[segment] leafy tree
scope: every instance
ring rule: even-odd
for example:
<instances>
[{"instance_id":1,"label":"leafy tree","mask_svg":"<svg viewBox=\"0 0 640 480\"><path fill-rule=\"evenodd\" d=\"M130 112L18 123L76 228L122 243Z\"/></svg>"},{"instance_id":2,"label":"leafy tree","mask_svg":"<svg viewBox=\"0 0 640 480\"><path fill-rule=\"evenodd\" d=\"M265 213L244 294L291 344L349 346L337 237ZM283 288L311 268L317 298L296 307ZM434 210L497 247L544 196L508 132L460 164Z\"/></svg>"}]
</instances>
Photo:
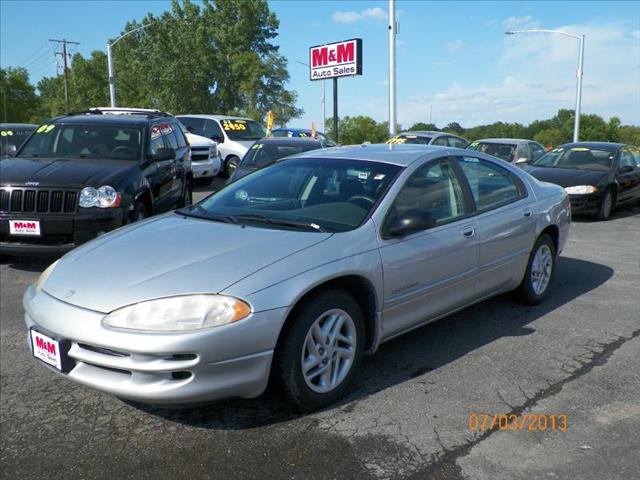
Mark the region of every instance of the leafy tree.
<instances>
[{"instance_id":1,"label":"leafy tree","mask_svg":"<svg viewBox=\"0 0 640 480\"><path fill-rule=\"evenodd\" d=\"M345 116L339 120L338 126L339 134L339 142L344 145L353 144L360 144L364 142L379 143L384 143L388 138L388 122L377 122L369 116L359 116L353 117ZM327 126L327 130L326 134L331 138L335 138L332 119L327 119L325 123Z\"/></svg>"},{"instance_id":2,"label":"leafy tree","mask_svg":"<svg viewBox=\"0 0 640 480\"><path fill-rule=\"evenodd\" d=\"M276 114L276 122L283 125L304 112L295 106L298 94L285 88L289 78L286 60L271 41L277 36L278 20L265 0L204 0L201 5L189 0L173 0L170 10L156 16L150 13L140 22L133 21L126 24L123 33L131 32L113 47L118 104L133 107L157 108L174 113L195 113L242 114L261 121L270 109ZM102 52L93 52L89 59L75 54L70 71L70 85L72 110L108 104L108 87L106 57ZM62 113L57 97L60 93L53 79L46 79L42 93L45 110L52 115ZM142 26L146 28L132 32Z\"/></svg>"},{"instance_id":3,"label":"leafy tree","mask_svg":"<svg viewBox=\"0 0 640 480\"><path fill-rule=\"evenodd\" d=\"M409 131L437 131L439 130L436 126L435 124L431 123L418 122L413 125L409 128Z\"/></svg>"},{"instance_id":4,"label":"leafy tree","mask_svg":"<svg viewBox=\"0 0 640 480\"><path fill-rule=\"evenodd\" d=\"M635 145L640 147L640 127L628 125L624 125L619 128L618 132L619 141L623 143Z\"/></svg>"},{"instance_id":5,"label":"leafy tree","mask_svg":"<svg viewBox=\"0 0 640 480\"><path fill-rule=\"evenodd\" d=\"M34 86L30 83L27 71L23 68L9 68L5 69L0 69L0 121L20 123L31 121L34 116L36 116L38 107L38 98L35 92Z\"/></svg>"},{"instance_id":6,"label":"leafy tree","mask_svg":"<svg viewBox=\"0 0 640 480\"><path fill-rule=\"evenodd\" d=\"M455 134L456 135L463 135L465 131L465 129L457 122L451 122L443 128L443 131Z\"/></svg>"}]
</instances>

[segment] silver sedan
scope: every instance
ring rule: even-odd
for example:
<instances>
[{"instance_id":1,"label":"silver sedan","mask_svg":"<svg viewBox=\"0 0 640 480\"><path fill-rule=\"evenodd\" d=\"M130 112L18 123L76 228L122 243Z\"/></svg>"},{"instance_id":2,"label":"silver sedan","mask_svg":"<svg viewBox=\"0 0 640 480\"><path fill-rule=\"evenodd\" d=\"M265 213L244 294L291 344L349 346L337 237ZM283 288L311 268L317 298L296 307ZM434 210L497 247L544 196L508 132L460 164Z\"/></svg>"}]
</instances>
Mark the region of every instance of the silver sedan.
<instances>
[{"instance_id":1,"label":"silver sedan","mask_svg":"<svg viewBox=\"0 0 640 480\"><path fill-rule=\"evenodd\" d=\"M310 151L258 171L222 189L195 205L114 231L70 252L48 268L23 296L29 343L33 355L49 368L74 381L132 400L164 405L193 403L235 396L248 398L260 395L272 377L293 404L312 410L338 399L349 387L364 353L374 353L381 343L494 295L513 290L529 305L542 301L550 289L556 259L568 237L571 205L563 188L538 181L517 167L479 152L449 148L402 145L371 145Z\"/></svg>"}]
</instances>

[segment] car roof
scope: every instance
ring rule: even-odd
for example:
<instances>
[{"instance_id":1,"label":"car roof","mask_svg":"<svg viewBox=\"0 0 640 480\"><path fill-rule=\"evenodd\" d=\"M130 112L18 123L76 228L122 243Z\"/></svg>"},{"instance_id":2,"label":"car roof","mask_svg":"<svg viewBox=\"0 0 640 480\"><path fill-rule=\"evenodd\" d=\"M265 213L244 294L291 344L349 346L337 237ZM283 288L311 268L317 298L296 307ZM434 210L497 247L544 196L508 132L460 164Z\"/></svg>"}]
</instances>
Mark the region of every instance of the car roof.
<instances>
[{"instance_id":1,"label":"car roof","mask_svg":"<svg viewBox=\"0 0 640 480\"><path fill-rule=\"evenodd\" d=\"M295 156L295 158L316 158L339 159L349 159L388 163L394 164L402 166L407 166L431 153L441 153L444 151L464 151L464 150L448 147L426 145L406 144L364 144L360 145L341 146L305 152Z\"/></svg>"},{"instance_id":2,"label":"car roof","mask_svg":"<svg viewBox=\"0 0 640 480\"><path fill-rule=\"evenodd\" d=\"M38 127L39 126L35 124L19 123L0 123L0 128L3 129L20 129L18 128L27 129L34 129Z\"/></svg>"},{"instance_id":3,"label":"car roof","mask_svg":"<svg viewBox=\"0 0 640 480\"><path fill-rule=\"evenodd\" d=\"M397 134L398 135L406 135L427 136L434 137L446 135L453 135L445 132L433 131L404 131Z\"/></svg>"},{"instance_id":4,"label":"car roof","mask_svg":"<svg viewBox=\"0 0 640 480\"><path fill-rule=\"evenodd\" d=\"M208 119L222 120L227 119L229 120L234 119L240 119L250 121L254 120L253 119L241 116L225 115L221 115L199 114L181 114L176 116L176 118L184 117L188 117Z\"/></svg>"},{"instance_id":5,"label":"car roof","mask_svg":"<svg viewBox=\"0 0 640 480\"><path fill-rule=\"evenodd\" d=\"M482 139L474 140L474 142L493 143L499 144L504 143L514 143L518 144L531 142L536 143L540 143L533 140L514 138L486 138Z\"/></svg>"},{"instance_id":6,"label":"car roof","mask_svg":"<svg viewBox=\"0 0 640 480\"><path fill-rule=\"evenodd\" d=\"M601 142L595 141L593 142L575 142L564 144L557 147L560 148L569 148L580 147L593 149L597 149L611 152L615 152L621 148L628 145L621 143L605 142Z\"/></svg>"},{"instance_id":7,"label":"car roof","mask_svg":"<svg viewBox=\"0 0 640 480\"><path fill-rule=\"evenodd\" d=\"M145 115L99 114L70 114L63 116L57 117L47 122L49 123L79 125L92 125L96 124L125 126L145 126L151 121L155 121L159 119L171 119L174 117L165 117L161 116L149 117Z\"/></svg>"},{"instance_id":8,"label":"car roof","mask_svg":"<svg viewBox=\"0 0 640 480\"><path fill-rule=\"evenodd\" d=\"M312 138L294 137L264 137L264 138L257 140L256 143L278 145L285 146L308 145L317 146L321 146L321 143L317 140Z\"/></svg>"}]
</instances>

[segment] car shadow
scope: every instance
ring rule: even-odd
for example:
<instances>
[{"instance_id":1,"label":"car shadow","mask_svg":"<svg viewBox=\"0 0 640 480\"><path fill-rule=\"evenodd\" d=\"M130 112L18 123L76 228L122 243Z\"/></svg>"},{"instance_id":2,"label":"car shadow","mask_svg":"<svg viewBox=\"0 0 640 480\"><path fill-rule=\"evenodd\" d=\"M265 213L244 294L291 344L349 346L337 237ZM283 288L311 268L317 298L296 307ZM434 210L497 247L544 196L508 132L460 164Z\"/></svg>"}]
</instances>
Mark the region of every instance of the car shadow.
<instances>
[{"instance_id":1,"label":"car shadow","mask_svg":"<svg viewBox=\"0 0 640 480\"><path fill-rule=\"evenodd\" d=\"M503 337L528 336L536 331L528 325L541 317L605 283L614 273L613 269L597 263L562 256L558 262L549 297L540 305L534 307L517 304L509 294L501 295L461 311L446 318L415 330L409 335L402 336L383 344L374 355L365 357L352 390L345 398L327 408L346 408L363 398L399 384L455 361L466 354ZM167 420L201 428L232 430L251 428L289 421L304 415L288 406L273 388L269 388L265 394L255 399L232 399L195 407L188 407L178 410L126 402L141 410Z\"/></svg>"},{"instance_id":2,"label":"car shadow","mask_svg":"<svg viewBox=\"0 0 640 480\"><path fill-rule=\"evenodd\" d=\"M13 256L8 256L2 255L0 258L0 264L9 266L13 269L29 272L41 272L47 268L52 263L57 260L60 256L33 256L29 257Z\"/></svg>"},{"instance_id":3,"label":"car shadow","mask_svg":"<svg viewBox=\"0 0 640 480\"><path fill-rule=\"evenodd\" d=\"M640 206L625 206L615 209L611 214L609 220L621 219L631 217L636 215L640 215ZM577 214L572 215L572 221L578 223L601 223L602 221L598 220L591 215Z\"/></svg>"}]
</instances>

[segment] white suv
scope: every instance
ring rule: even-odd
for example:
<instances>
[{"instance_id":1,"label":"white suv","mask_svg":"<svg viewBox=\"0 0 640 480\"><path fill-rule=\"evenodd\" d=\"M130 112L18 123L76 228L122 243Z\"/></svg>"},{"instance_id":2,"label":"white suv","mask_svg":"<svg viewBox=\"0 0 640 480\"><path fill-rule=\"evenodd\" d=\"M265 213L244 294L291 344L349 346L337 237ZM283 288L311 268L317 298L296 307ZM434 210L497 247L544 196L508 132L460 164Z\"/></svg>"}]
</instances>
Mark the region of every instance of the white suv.
<instances>
[{"instance_id":1,"label":"white suv","mask_svg":"<svg viewBox=\"0 0 640 480\"><path fill-rule=\"evenodd\" d=\"M184 131L191 148L191 154L192 170L194 179L203 179L209 183L214 177L220 173L222 163L216 142L202 136L190 133L186 128Z\"/></svg>"},{"instance_id":2,"label":"white suv","mask_svg":"<svg viewBox=\"0 0 640 480\"><path fill-rule=\"evenodd\" d=\"M218 151L222 160L222 170L226 176L230 176L238 166L243 156L256 140L264 137L266 132L263 126L252 119L232 116L196 114L184 114L175 116L187 129L190 133L199 135L217 142Z\"/></svg>"}]
</instances>

